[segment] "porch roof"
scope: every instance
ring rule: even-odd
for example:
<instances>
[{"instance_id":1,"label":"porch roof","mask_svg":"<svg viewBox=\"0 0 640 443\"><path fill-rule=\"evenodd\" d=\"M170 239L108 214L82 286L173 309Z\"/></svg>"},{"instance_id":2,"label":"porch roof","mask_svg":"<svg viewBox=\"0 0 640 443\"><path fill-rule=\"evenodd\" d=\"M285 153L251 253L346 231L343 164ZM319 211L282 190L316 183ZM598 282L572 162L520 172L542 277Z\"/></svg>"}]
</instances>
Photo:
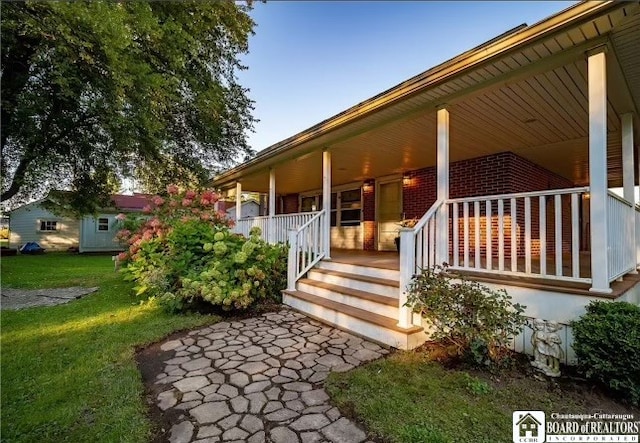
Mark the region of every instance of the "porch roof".
<instances>
[{"instance_id":1,"label":"porch roof","mask_svg":"<svg viewBox=\"0 0 640 443\"><path fill-rule=\"evenodd\" d=\"M451 162L503 151L512 151L581 185L588 183L588 111L585 54L596 46L607 45L608 89L609 175L610 187L621 184L620 114L635 112L636 141L638 138L638 113L640 98L640 4L636 2L582 2L534 25L516 28L309 128L262 151L253 159L214 178L211 185L225 189L240 181L246 191L267 192L269 167L275 167L277 193L284 194L321 188L321 149L329 148L333 156L333 184L338 184L394 174L435 164L435 110L446 105L451 114Z\"/></svg>"}]
</instances>

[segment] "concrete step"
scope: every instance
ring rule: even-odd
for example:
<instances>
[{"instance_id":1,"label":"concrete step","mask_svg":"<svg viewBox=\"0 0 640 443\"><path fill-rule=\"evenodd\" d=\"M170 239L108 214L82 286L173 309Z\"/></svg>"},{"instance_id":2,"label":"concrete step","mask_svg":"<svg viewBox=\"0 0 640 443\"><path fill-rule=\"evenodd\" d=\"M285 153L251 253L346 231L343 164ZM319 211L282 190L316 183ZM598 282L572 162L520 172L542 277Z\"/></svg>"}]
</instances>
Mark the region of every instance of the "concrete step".
<instances>
[{"instance_id":1,"label":"concrete step","mask_svg":"<svg viewBox=\"0 0 640 443\"><path fill-rule=\"evenodd\" d=\"M377 314L392 318L398 318L398 298L384 296L320 281L305 278L298 281L297 285L297 289L301 291L327 299L335 301L367 311Z\"/></svg>"},{"instance_id":2,"label":"concrete step","mask_svg":"<svg viewBox=\"0 0 640 443\"><path fill-rule=\"evenodd\" d=\"M401 349L413 349L426 341L427 337L422 327L400 328L397 324L397 319L391 318L298 290L294 291L284 290L283 295L283 302L289 306L321 321L380 343Z\"/></svg>"},{"instance_id":3,"label":"concrete step","mask_svg":"<svg viewBox=\"0 0 640 443\"><path fill-rule=\"evenodd\" d=\"M346 263L332 260L322 260L315 266L317 268L365 276L390 280L399 281L400 275L399 270L383 268L384 267L376 267L375 265L369 266L370 265L364 266L350 263Z\"/></svg>"},{"instance_id":4,"label":"concrete step","mask_svg":"<svg viewBox=\"0 0 640 443\"><path fill-rule=\"evenodd\" d=\"M343 272L319 268L313 268L308 273L307 278L313 280L370 293L393 298L398 298L399 281Z\"/></svg>"}]
</instances>

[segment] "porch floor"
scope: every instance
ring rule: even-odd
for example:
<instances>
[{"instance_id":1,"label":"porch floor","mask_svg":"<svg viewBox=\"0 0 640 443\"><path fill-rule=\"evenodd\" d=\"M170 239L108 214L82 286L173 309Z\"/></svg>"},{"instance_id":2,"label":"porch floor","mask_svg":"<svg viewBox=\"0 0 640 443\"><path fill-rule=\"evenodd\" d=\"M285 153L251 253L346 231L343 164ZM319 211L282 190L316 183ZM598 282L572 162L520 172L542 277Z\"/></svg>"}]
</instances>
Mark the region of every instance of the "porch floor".
<instances>
[{"instance_id":1,"label":"porch floor","mask_svg":"<svg viewBox=\"0 0 640 443\"><path fill-rule=\"evenodd\" d=\"M586 283L562 281L541 278L477 272L465 272L465 275L471 276L477 280L492 283L543 289L588 296L595 296L589 290L590 285ZM399 270L399 253L394 251L376 251L352 250L331 248L331 261L375 268L395 270ZM611 284L612 294L602 294L601 297L615 299L640 282L640 274L627 274L622 281L615 281ZM589 278L591 274L590 269L590 252L581 252L580 257L580 276ZM564 255L563 260L563 275L570 275L572 267L571 255ZM540 270L540 257L533 257L531 266L534 273ZM524 272L525 266L525 257L518 257L517 269ZM547 257L547 270L555 269L555 262L554 258ZM505 266L510 266L510 259L505 259ZM493 258L493 265L497 267L497 258ZM470 256L470 266L473 266L474 259ZM486 263L483 256L482 265ZM462 264L462 256L459 260Z\"/></svg>"}]
</instances>

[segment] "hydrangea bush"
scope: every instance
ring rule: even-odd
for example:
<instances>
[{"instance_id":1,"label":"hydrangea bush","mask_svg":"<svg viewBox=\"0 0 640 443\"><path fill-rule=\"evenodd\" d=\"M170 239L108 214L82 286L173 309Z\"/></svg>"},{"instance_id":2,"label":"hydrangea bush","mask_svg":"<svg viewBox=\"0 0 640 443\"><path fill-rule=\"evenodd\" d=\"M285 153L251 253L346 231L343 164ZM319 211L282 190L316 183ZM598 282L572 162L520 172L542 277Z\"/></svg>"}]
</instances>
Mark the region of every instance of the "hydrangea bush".
<instances>
[{"instance_id":1,"label":"hydrangea bush","mask_svg":"<svg viewBox=\"0 0 640 443\"><path fill-rule=\"evenodd\" d=\"M254 227L249 238L230 232L231 222L213 208L219 196L211 191L198 192L191 190L181 191L175 186L169 186L165 197L157 196L152 199L153 204L145 208L146 218L121 217L122 228L116 237L128 245L128 250L117 257L124 263L123 270L126 279L134 281L137 294L157 298L169 311L180 311L203 301L227 309L245 309L257 300L272 296L277 298L286 285L286 247L282 245L270 245L260 239L260 230Z\"/></svg>"}]
</instances>

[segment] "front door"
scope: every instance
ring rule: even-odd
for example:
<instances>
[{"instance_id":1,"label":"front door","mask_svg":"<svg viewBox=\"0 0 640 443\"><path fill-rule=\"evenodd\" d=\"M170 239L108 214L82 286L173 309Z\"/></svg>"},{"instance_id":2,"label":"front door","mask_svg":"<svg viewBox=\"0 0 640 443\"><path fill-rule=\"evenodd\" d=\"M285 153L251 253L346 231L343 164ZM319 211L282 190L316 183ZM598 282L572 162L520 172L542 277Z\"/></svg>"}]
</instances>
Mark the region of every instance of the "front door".
<instances>
[{"instance_id":1,"label":"front door","mask_svg":"<svg viewBox=\"0 0 640 443\"><path fill-rule=\"evenodd\" d=\"M394 239L398 236L399 224L402 219L402 185L400 180L379 183L378 196L378 250L396 250Z\"/></svg>"}]
</instances>

